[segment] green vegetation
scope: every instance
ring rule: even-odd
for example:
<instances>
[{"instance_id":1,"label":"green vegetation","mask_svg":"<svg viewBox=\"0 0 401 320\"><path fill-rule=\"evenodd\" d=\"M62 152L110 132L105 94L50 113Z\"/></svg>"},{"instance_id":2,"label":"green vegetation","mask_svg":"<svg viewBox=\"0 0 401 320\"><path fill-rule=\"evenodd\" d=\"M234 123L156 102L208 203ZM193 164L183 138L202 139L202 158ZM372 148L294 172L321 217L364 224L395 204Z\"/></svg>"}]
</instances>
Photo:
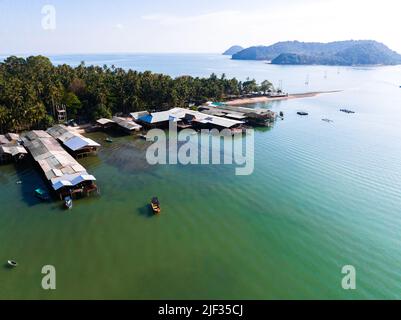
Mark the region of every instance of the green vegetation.
<instances>
[{"instance_id":1,"label":"green vegetation","mask_svg":"<svg viewBox=\"0 0 401 320\"><path fill-rule=\"evenodd\" d=\"M55 107L64 104L67 109L68 117L85 121L92 121L101 117L110 117L116 113L125 113L144 110L164 110L173 106L186 107L191 103L200 104L209 100L223 100L228 97L250 92L271 90L274 86L266 80L259 88L255 80L248 80L243 83L234 78L227 80L224 74L218 78L214 73L208 78L195 78L188 76L179 77L174 79L166 75L152 73L148 71L144 73L112 67L85 66L84 62L75 68L65 65L54 66L47 57L39 56L33 56L25 59L13 56L0 63L0 131L20 131L35 128L45 128L54 122L53 118Z\"/></svg>"},{"instance_id":2,"label":"green vegetation","mask_svg":"<svg viewBox=\"0 0 401 320\"><path fill-rule=\"evenodd\" d=\"M265 60L272 61L272 64L289 64L296 65L300 64L307 65L317 64L324 65L342 65L346 66L357 65L392 65L401 64L401 55L391 50L385 45L375 41L366 40L360 41L343 41L327 43L308 43L296 41L280 42L270 46L265 46L251 47L241 51L233 55L233 59L244 60Z\"/></svg>"}]
</instances>

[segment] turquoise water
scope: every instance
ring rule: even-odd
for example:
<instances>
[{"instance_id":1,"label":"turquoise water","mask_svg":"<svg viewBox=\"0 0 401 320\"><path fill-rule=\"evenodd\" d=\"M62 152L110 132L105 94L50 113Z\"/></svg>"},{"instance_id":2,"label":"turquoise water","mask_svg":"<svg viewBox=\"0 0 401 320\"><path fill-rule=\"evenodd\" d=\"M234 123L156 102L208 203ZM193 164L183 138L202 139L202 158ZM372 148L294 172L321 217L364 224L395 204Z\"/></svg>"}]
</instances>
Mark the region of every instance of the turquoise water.
<instances>
[{"instance_id":1,"label":"turquoise water","mask_svg":"<svg viewBox=\"0 0 401 320\"><path fill-rule=\"evenodd\" d=\"M0 269L0 298L77 299L123 298L128 299L312 299L398 299L401 291L401 236L401 129L401 67L366 68L300 67L284 67L267 65L262 62L233 61L217 55L126 55L122 56L73 56L51 57L55 63L78 63L84 59L91 63L105 64L177 74L207 75L212 72L245 78L270 79L290 92L325 90L344 90L338 93L326 94L311 98L275 102L258 106L285 112L285 120L277 122L273 128L255 130L255 171L251 176L235 177L234 166L149 166L145 160L146 142L132 137L114 137L114 144L104 144L98 156L80 161L97 178L101 191L101 197L76 201L72 211L67 213L61 209L61 203L42 204L33 197L32 190L38 186L44 186L42 178L31 164L0 166L0 261L14 258L21 264L16 270ZM48 264L55 265L57 272L57 290L50 292L41 289L41 267ZM341 288L341 267L350 264L356 267L357 275L357 291L346 291ZM148 203L153 194L159 196L164 211L160 217L155 217L149 212ZM355 110L356 114L350 115L339 112L341 106ZM90 136L101 143L106 136L100 132ZM308 110L309 117L296 116L298 110ZM333 119L333 123L322 122L322 118ZM304 83L309 73L310 85Z\"/></svg>"}]
</instances>

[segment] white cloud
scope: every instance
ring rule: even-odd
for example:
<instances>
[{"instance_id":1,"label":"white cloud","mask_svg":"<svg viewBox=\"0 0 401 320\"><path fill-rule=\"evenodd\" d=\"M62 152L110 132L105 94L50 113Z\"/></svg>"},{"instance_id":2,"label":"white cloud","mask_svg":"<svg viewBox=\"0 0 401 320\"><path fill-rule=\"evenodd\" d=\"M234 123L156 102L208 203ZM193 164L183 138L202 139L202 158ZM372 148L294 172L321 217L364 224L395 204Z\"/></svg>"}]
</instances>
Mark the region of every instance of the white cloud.
<instances>
[{"instance_id":1,"label":"white cloud","mask_svg":"<svg viewBox=\"0 0 401 320\"><path fill-rule=\"evenodd\" d=\"M123 30L125 28L123 24L119 23L114 26L114 27L119 30Z\"/></svg>"},{"instance_id":2,"label":"white cloud","mask_svg":"<svg viewBox=\"0 0 401 320\"><path fill-rule=\"evenodd\" d=\"M169 43L181 50L184 43L188 51L220 51L233 44L240 44L245 46L256 45L267 45L278 41L293 40L326 42L339 40L358 39L373 39L383 42L395 50L401 51L401 42L397 33L401 26L398 14L401 10L401 2L397 0L383 0L379 3L372 0L319 0L312 2L289 5L269 4L265 6L242 11L232 10L210 12L194 15L177 15L165 13L154 13L142 16L142 20L147 22L152 27L161 29L160 34L170 39Z\"/></svg>"},{"instance_id":3,"label":"white cloud","mask_svg":"<svg viewBox=\"0 0 401 320\"><path fill-rule=\"evenodd\" d=\"M198 22L202 23L209 22L217 22L217 19L223 19L227 18L231 19L236 18L241 18L241 11L219 11L217 12L213 12L204 14L189 16L178 16L160 13L154 14L145 15L141 17L144 20L157 22L164 25L176 25L188 23L193 23Z\"/></svg>"},{"instance_id":4,"label":"white cloud","mask_svg":"<svg viewBox=\"0 0 401 320\"><path fill-rule=\"evenodd\" d=\"M257 4L245 6L243 0L231 0L227 9L219 10L215 4L204 4L205 11L197 11L190 5L177 9L173 4L166 9L153 5L147 6L149 12L124 10L116 5L116 12L108 12L109 19L100 19L92 21L80 20L73 24L71 19L64 19L58 28L58 36L39 32L35 29L38 25L35 19L26 18L24 23L8 15L0 20L1 29L0 51L7 52L178 52L222 52L230 46L236 44L244 46L261 45L268 45L279 41L292 40L325 42L350 39L374 39L384 43L394 50L401 52L401 40L399 33L401 22L399 15L401 4L400 0L286 0L279 1L267 0L256 0ZM6 32L15 29L16 33ZM14 20L19 26L11 24Z\"/></svg>"}]
</instances>

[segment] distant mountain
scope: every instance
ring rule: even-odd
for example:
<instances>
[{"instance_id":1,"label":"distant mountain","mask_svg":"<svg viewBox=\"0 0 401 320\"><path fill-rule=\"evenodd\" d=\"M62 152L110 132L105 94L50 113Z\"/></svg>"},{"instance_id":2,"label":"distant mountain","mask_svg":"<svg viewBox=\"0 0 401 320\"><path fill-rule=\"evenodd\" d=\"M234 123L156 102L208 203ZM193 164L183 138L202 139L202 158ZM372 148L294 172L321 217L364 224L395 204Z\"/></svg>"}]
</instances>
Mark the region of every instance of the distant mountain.
<instances>
[{"instance_id":1,"label":"distant mountain","mask_svg":"<svg viewBox=\"0 0 401 320\"><path fill-rule=\"evenodd\" d=\"M231 47L222 54L224 55L231 55L231 56L243 50L244 50L244 48L240 46L236 45Z\"/></svg>"},{"instance_id":2,"label":"distant mountain","mask_svg":"<svg viewBox=\"0 0 401 320\"><path fill-rule=\"evenodd\" d=\"M352 41L345 41L326 43L306 43L297 41L285 42L280 42L270 46L265 46L251 47L234 54L232 58L239 60L267 60L274 64L303 65L319 64L322 65L392 65L401 64L401 55L391 50L383 44L372 40L366 40Z\"/></svg>"}]
</instances>

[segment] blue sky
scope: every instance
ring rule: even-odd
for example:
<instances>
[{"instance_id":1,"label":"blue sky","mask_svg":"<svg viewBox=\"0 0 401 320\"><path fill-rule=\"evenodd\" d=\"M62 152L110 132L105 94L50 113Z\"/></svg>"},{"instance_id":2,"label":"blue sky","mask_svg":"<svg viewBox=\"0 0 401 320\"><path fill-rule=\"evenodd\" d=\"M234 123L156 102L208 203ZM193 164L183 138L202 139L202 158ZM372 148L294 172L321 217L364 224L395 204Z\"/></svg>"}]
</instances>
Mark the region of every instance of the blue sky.
<instances>
[{"instance_id":1,"label":"blue sky","mask_svg":"<svg viewBox=\"0 0 401 320\"><path fill-rule=\"evenodd\" d=\"M150 0L144 1L130 0L46 0L0 0L0 54L16 54L37 53L48 54L71 53L152 52L219 52L236 43L243 46L266 45L285 40L316 41L324 42L351 39L373 39L383 42L393 49L401 52L401 38L398 34L401 26L399 16L401 5L399 0L384 0L380 1L366 0L254 0L250 1L238 0ZM56 29L47 31L41 27L44 16L41 11L44 5L53 5L56 11Z\"/></svg>"}]
</instances>

